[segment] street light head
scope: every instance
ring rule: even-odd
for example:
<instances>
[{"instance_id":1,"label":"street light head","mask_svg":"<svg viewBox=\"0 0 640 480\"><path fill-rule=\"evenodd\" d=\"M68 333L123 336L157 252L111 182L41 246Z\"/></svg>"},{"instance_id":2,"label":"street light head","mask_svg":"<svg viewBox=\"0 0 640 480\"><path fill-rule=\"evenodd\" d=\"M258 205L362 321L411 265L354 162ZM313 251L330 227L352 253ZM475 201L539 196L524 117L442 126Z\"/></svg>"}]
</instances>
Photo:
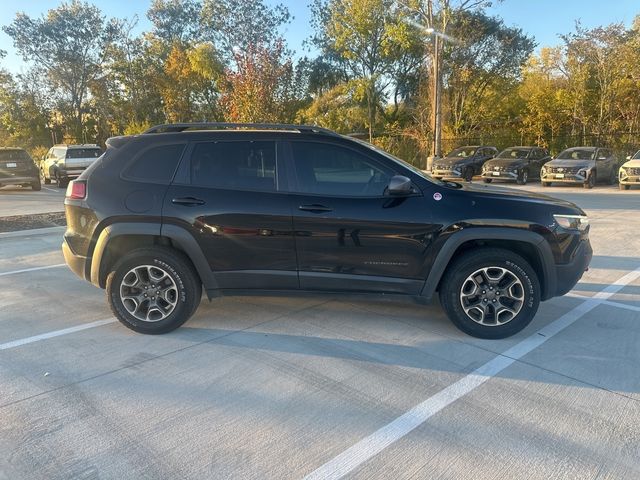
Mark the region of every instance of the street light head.
<instances>
[{"instance_id":1,"label":"street light head","mask_svg":"<svg viewBox=\"0 0 640 480\"><path fill-rule=\"evenodd\" d=\"M431 27L429 27L424 29L424 32L430 35L434 33L435 31L435 29Z\"/></svg>"}]
</instances>

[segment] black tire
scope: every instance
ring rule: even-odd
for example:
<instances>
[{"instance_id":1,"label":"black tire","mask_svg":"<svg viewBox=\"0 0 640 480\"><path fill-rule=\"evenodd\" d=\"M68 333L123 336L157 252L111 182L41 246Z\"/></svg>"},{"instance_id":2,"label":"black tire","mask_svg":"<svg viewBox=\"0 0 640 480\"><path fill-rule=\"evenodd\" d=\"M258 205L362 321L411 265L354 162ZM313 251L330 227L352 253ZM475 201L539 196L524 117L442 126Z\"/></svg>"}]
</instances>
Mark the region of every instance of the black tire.
<instances>
[{"instance_id":1,"label":"black tire","mask_svg":"<svg viewBox=\"0 0 640 480\"><path fill-rule=\"evenodd\" d=\"M591 189L595 187L596 172L594 171L589 174L587 180L583 183L583 187L586 189Z\"/></svg>"},{"instance_id":2,"label":"black tire","mask_svg":"<svg viewBox=\"0 0 640 480\"><path fill-rule=\"evenodd\" d=\"M51 184L51 179L46 177L44 173L44 170L41 170L41 176L43 183L47 185Z\"/></svg>"},{"instance_id":3,"label":"black tire","mask_svg":"<svg viewBox=\"0 0 640 480\"><path fill-rule=\"evenodd\" d=\"M148 247L132 251L120 260L114 267L107 277L106 288L108 302L113 313L120 322L127 327L139 333L150 334L162 334L170 332L184 324L195 312L201 300L202 292L201 282L190 261L181 253L171 249L159 247ZM129 303L129 310L121 297L121 288L127 288L123 281L136 266L142 269L147 265L164 273L169 280L173 282L168 288L174 290L175 305L162 319L144 320L139 318L129 311L133 304ZM152 304L146 303L148 311L145 317L150 318L149 312L153 310L160 312L159 308L149 308ZM147 298L142 301L135 309L147 302L151 302ZM142 288L137 288L139 295L143 293Z\"/></svg>"},{"instance_id":4,"label":"black tire","mask_svg":"<svg viewBox=\"0 0 640 480\"><path fill-rule=\"evenodd\" d=\"M68 179L64 179L59 176L57 172L56 171L55 178L56 176L56 181L58 188L66 188L68 185L69 181Z\"/></svg>"},{"instance_id":5,"label":"black tire","mask_svg":"<svg viewBox=\"0 0 640 480\"><path fill-rule=\"evenodd\" d=\"M469 167L468 167L464 170L463 175L464 181L471 182L473 178L473 168Z\"/></svg>"},{"instance_id":6,"label":"black tire","mask_svg":"<svg viewBox=\"0 0 640 480\"><path fill-rule=\"evenodd\" d=\"M541 296L541 290L537 274L526 260L520 256L508 250L495 248L482 248L470 251L464 254L451 263L441 281L439 291L441 303L448 317L461 331L477 338L492 339L506 338L519 332L531 322L537 312ZM517 288L517 295L523 297L516 315L506 319L502 324L481 324L464 311L462 296L464 293L462 289L468 286L469 278L480 269L493 267L496 271L505 270L505 278L517 279L520 283L508 289ZM497 284L493 293L496 302L494 305L505 306L500 302L510 302L510 296L498 291L501 286ZM483 300L477 305L491 306L495 316L499 318L501 314L495 315L496 310L492 304ZM495 292L503 294L496 296ZM478 290L480 298L482 292Z\"/></svg>"},{"instance_id":7,"label":"black tire","mask_svg":"<svg viewBox=\"0 0 640 480\"><path fill-rule=\"evenodd\" d=\"M30 184L31 187L33 191L40 191L42 187L41 184L40 179L38 179L36 180Z\"/></svg>"},{"instance_id":8,"label":"black tire","mask_svg":"<svg viewBox=\"0 0 640 480\"><path fill-rule=\"evenodd\" d=\"M627 185L619 184L619 189L622 190L628 190L630 189L630 185Z\"/></svg>"},{"instance_id":9,"label":"black tire","mask_svg":"<svg viewBox=\"0 0 640 480\"><path fill-rule=\"evenodd\" d=\"M616 171L613 167L608 181L609 185L615 185L618 181L618 176Z\"/></svg>"},{"instance_id":10,"label":"black tire","mask_svg":"<svg viewBox=\"0 0 640 480\"><path fill-rule=\"evenodd\" d=\"M551 186L551 182L541 182L542 187L547 187Z\"/></svg>"},{"instance_id":11,"label":"black tire","mask_svg":"<svg viewBox=\"0 0 640 480\"><path fill-rule=\"evenodd\" d=\"M483 179L484 183L491 183L493 179L489 178L485 178Z\"/></svg>"},{"instance_id":12,"label":"black tire","mask_svg":"<svg viewBox=\"0 0 640 480\"><path fill-rule=\"evenodd\" d=\"M517 185L526 185L528 180L528 170L524 169L518 171L518 175L516 181Z\"/></svg>"}]
</instances>

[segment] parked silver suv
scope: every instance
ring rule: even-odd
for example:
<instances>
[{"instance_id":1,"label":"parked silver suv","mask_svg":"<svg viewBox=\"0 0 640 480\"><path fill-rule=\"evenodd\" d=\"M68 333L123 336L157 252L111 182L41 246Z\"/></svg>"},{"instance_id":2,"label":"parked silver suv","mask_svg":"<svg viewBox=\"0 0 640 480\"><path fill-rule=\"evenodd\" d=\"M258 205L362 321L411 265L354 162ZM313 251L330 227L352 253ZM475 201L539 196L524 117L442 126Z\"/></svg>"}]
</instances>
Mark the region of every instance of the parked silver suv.
<instances>
[{"instance_id":1,"label":"parked silver suv","mask_svg":"<svg viewBox=\"0 0 640 480\"><path fill-rule=\"evenodd\" d=\"M54 180L60 188L65 188L69 182L77 177L102 154L101 148L95 144L71 145L62 144L53 146L43 160L40 170L42 180L45 184L49 184Z\"/></svg>"}]
</instances>

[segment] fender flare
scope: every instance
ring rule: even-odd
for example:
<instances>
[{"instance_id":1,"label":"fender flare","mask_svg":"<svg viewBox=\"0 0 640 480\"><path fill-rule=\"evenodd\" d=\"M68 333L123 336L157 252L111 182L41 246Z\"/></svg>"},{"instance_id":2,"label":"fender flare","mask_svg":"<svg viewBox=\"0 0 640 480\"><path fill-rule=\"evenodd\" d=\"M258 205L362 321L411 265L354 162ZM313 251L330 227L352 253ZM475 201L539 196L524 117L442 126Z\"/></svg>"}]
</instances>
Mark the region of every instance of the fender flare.
<instances>
[{"instance_id":1,"label":"fender flare","mask_svg":"<svg viewBox=\"0 0 640 480\"><path fill-rule=\"evenodd\" d=\"M96 242L91 259L89 278L92 284L101 288L105 288L105 281L106 277L102 263L109 244L115 238L128 235L137 235L168 238L189 258L201 279L205 289L217 289L217 284L205 256L195 239L183 228L173 225L162 225L158 223L124 222L108 225L102 230Z\"/></svg>"},{"instance_id":2,"label":"fender flare","mask_svg":"<svg viewBox=\"0 0 640 480\"><path fill-rule=\"evenodd\" d=\"M557 282L554 257L548 242L539 234L531 231L502 227L478 227L465 229L451 235L440 249L422 289L420 295L428 301L432 298L442 278L456 251L463 243L474 240L507 240L523 242L531 245L538 254L542 270L542 276L540 280L542 287L541 299L546 300L555 295Z\"/></svg>"}]
</instances>

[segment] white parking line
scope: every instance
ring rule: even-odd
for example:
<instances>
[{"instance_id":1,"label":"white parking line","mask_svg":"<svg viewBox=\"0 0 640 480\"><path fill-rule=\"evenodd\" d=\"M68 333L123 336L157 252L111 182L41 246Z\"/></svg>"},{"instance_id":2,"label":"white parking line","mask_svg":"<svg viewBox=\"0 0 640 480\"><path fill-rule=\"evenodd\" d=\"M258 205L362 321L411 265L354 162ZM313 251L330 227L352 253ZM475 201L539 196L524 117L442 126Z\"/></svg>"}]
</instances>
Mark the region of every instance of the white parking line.
<instances>
[{"instance_id":1,"label":"white parking line","mask_svg":"<svg viewBox=\"0 0 640 480\"><path fill-rule=\"evenodd\" d=\"M0 350L5 350L25 345L47 339L65 335L88 329L97 327L116 322L116 319L111 318L109 319L99 320L94 322L83 324L68 328L49 332L1 344L0 345Z\"/></svg>"},{"instance_id":2,"label":"white parking line","mask_svg":"<svg viewBox=\"0 0 640 480\"><path fill-rule=\"evenodd\" d=\"M28 272L57 268L66 266L66 264L57 264L53 265L37 267L23 269L0 273L0 277L18 274Z\"/></svg>"},{"instance_id":3,"label":"white parking line","mask_svg":"<svg viewBox=\"0 0 640 480\"><path fill-rule=\"evenodd\" d=\"M61 189L58 190L54 189L44 186L41 187L47 190L56 193L58 193L65 192Z\"/></svg>"},{"instance_id":4,"label":"white parking line","mask_svg":"<svg viewBox=\"0 0 640 480\"><path fill-rule=\"evenodd\" d=\"M625 304L619 302L606 300L601 300L601 304L629 310L634 311L640 312L640 306L637 306ZM565 295L568 297L582 299L586 299L590 298L589 296L571 293Z\"/></svg>"},{"instance_id":5,"label":"white parking line","mask_svg":"<svg viewBox=\"0 0 640 480\"><path fill-rule=\"evenodd\" d=\"M619 279L559 318L483 365L468 375L429 398L378 430L374 432L306 476L304 480L327 479L340 479L415 429L441 410L475 389L520 359L575 322L640 276L640 267Z\"/></svg>"}]
</instances>

